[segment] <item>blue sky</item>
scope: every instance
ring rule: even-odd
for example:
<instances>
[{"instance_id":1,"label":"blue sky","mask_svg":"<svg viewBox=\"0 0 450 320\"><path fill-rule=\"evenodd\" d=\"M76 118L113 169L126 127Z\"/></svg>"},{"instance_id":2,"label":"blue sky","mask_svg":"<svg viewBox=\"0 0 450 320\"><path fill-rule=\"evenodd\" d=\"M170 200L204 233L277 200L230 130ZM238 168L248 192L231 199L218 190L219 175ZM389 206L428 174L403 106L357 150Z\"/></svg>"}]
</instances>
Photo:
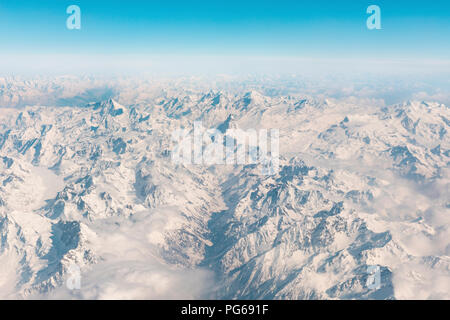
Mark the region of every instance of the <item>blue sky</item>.
<instances>
[{"instance_id":1,"label":"blue sky","mask_svg":"<svg viewBox=\"0 0 450 320\"><path fill-rule=\"evenodd\" d=\"M263 0L160 1L52 0L0 0L0 54L13 56L35 54L42 55L118 55L122 54L157 55L202 55L279 56L332 59L407 59L450 60L450 0L421 1L341 0L290 1L284 0L273 1ZM67 30L66 25L66 8L73 4L80 6L82 15L82 30ZM366 25L366 9L371 3L381 7L382 30L367 30Z\"/></svg>"}]
</instances>

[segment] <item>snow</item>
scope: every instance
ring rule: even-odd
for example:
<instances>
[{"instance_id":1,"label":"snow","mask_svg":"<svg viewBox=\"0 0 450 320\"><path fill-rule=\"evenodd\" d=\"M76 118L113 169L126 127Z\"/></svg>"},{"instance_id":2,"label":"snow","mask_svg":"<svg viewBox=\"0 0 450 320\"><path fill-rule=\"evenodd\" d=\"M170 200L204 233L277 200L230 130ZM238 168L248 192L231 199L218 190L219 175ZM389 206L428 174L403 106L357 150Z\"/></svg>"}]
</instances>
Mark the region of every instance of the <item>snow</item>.
<instances>
[{"instance_id":1,"label":"snow","mask_svg":"<svg viewBox=\"0 0 450 320\"><path fill-rule=\"evenodd\" d=\"M27 89L14 93L27 97L35 106L0 111L0 298L144 299L148 298L303 299L450 299L450 233L449 107L439 102L412 101L388 106L370 99L321 97L297 92L268 94L263 83L245 85L234 82L223 88L192 87L191 81L165 82L152 86L147 81L114 82L116 99L86 101L69 99L71 92L107 83L97 80L76 79L73 87L61 78L59 89L37 92ZM171 132L181 128L191 129L197 120L210 129L225 124L232 129L280 129L280 171L272 176L260 175L258 167L237 165L178 165L171 161ZM382 288L373 291L365 286L368 265L380 265L382 272ZM75 293L64 286L71 264L81 267L82 289ZM69 107L60 107L59 95L64 96ZM280 89L287 84L274 82ZM48 86L47 79L37 86Z\"/></svg>"}]
</instances>

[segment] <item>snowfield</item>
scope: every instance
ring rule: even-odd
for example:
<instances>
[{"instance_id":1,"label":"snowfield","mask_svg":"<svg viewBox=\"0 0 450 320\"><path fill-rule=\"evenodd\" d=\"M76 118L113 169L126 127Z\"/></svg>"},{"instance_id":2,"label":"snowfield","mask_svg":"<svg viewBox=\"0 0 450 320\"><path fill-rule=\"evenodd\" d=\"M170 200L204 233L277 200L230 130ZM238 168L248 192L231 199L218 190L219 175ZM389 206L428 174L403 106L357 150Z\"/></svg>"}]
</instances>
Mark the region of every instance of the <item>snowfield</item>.
<instances>
[{"instance_id":1,"label":"snowfield","mask_svg":"<svg viewBox=\"0 0 450 320\"><path fill-rule=\"evenodd\" d=\"M2 104L20 105L19 98L33 105L0 110L0 299L71 298L80 299L193 299L197 298L238 299L450 299L450 107L444 104L430 101L413 101L381 106L368 99L330 99L308 95L258 90L187 88L182 83L162 89L141 89L137 83L134 90L102 89L103 101L84 103L92 98L86 94L75 100L68 93L71 79L65 79L59 87L53 83L47 84L47 97L25 88L27 95L18 94L20 85L9 96L3 93ZM272 175L260 175L258 165L184 165L173 163L171 156L173 149L172 132L180 128L193 128L194 121L201 121L206 128L279 129L280 171ZM72 290L66 284L73 264L81 269L81 288ZM380 266L380 287L367 286L369 266ZM110 98L114 94L122 104ZM87 84L95 87L95 79Z\"/></svg>"}]
</instances>

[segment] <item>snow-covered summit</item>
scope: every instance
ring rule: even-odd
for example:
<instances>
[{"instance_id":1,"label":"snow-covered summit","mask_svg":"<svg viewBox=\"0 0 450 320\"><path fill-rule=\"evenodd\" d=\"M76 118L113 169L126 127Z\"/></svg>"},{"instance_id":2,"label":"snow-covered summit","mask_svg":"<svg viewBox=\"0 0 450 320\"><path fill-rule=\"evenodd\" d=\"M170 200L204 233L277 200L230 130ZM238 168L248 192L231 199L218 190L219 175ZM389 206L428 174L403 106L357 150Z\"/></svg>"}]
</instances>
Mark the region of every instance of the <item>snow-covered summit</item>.
<instances>
[{"instance_id":1,"label":"snow-covered summit","mask_svg":"<svg viewBox=\"0 0 450 320\"><path fill-rule=\"evenodd\" d=\"M188 92L181 89L174 93L164 92L144 103L137 96L135 104L123 105L111 98L74 107L30 107L2 112L0 121L0 297L68 296L82 298L191 298L206 297L227 298L302 299L369 298L384 299L407 298L449 298L450 264L449 222L450 158L450 111L446 105L430 102L412 102L381 108L369 108L362 104L273 94L269 97L255 90L241 93L213 90ZM223 133L229 128L254 129L280 129L281 171L272 175L260 175L256 165L179 165L171 161L171 133L180 128L190 128L196 120ZM64 284L73 265L80 266L83 286L78 292L69 291ZM381 287L367 288L367 268L372 265L380 266Z\"/></svg>"}]
</instances>

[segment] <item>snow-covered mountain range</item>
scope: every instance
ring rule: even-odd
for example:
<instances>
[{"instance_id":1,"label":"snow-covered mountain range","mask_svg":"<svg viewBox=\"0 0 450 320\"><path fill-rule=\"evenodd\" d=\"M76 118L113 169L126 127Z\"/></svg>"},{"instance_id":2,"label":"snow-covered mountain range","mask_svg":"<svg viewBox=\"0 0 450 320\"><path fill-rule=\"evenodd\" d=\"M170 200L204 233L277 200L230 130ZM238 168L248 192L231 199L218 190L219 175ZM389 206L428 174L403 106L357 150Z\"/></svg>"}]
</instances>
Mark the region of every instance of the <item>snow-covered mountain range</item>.
<instances>
[{"instance_id":1,"label":"snow-covered mountain range","mask_svg":"<svg viewBox=\"0 0 450 320\"><path fill-rule=\"evenodd\" d=\"M0 298L70 298L93 299L127 298L328 299L359 299L450 298L450 107L440 103L414 101L381 107L365 104L363 100L342 100L276 93L269 95L256 90L245 92L233 90L179 90L175 88L143 94L134 103L120 104L113 99L67 107L40 106L0 110ZM171 133L179 128L192 128L194 121L201 121L206 128L280 129L280 171L272 175L259 175L257 165L181 165L170 160L173 149ZM72 290L65 285L73 264L81 270L81 288ZM380 266L381 283L377 288L367 287L368 266Z\"/></svg>"}]
</instances>

